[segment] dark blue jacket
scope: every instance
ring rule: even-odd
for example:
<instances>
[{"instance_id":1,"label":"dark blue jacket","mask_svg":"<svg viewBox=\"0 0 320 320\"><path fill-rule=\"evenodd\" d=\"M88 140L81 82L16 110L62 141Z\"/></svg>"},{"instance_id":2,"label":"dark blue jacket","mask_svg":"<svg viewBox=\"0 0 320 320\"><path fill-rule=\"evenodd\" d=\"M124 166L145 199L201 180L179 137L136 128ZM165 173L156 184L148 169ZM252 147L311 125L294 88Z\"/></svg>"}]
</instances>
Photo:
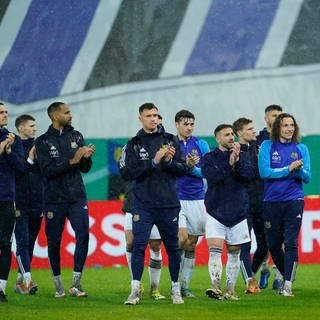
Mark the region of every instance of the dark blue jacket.
<instances>
[{"instance_id":1,"label":"dark blue jacket","mask_svg":"<svg viewBox=\"0 0 320 320\"><path fill-rule=\"evenodd\" d=\"M208 188L205 197L205 203L208 213L225 226L232 227L246 218L248 207L248 196L245 184L253 178L255 173L253 165L250 161L247 153L241 151L239 160L234 167L229 165L229 159L230 155L229 151L222 151L218 148L215 148L214 150L204 155L202 159L202 173L207 180Z\"/></svg>"},{"instance_id":2,"label":"dark blue jacket","mask_svg":"<svg viewBox=\"0 0 320 320\"><path fill-rule=\"evenodd\" d=\"M270 138L270 134L267 130L267 128L264 128L264 129L260 131L258 136L257 137L256 144L260 147L263 141L271 139Z\"/></svg>"},{"instance_id":3,"label":"dark blue jacket","mask_svg":"<svg viewBox=\"0 0 320 320\"><path fill-rule=\"evenodd\" d=\"M46 133L40 136L36 141L36 149L37 157L42 173L46 177L45 190L45 203L57 204L70 203L86 199L86 194L84 184L82 179L81 172L87 173L90 169L92 164L91 158L88 159L82 158L79 164L70 165L69 160L72 159L75 153L78 148L84 146L84 142L82 134L74 129L70 126L65 127L63 131L61 132L57 130L51 125Z\"/></svg>"},{"instance_id":4,"label":"dark blue jacket","mask_svg":"<svg viewBox=\"0 0 320 320\"><path fill-rule=\"evenodd\" d=\"M188 170L178 139L173 135L165 132L162 127L155 133L146 133L142 128L135 137L131 139L123 149L122 155L119 163L121 176L126 180L133 181L132 185L132 189L134 196L134 208L158 209L169 208L180 208L180 203L178 197L178 192L176 184L176 178L185 174ZM157 151L162 147L167 145L171 145L175 147L176 151L175 156L169 164L161 163L158 165L154 165L153 160Z\"/></svg>"},{"instance_id":5,"label":"dark blue jacket","mask_svg":"<svg viewBox=\"0 0 320 320\"><path fill-rule=\"evenodd\" d=\"M18 172L23 172L26 166L26 162L24 156L23 148L21 140L18 136L15 136L15 140L11 148L12 150L11 154L6 154L5 152L0 155L0 201L15 201L15 174ZM5 140L9 132L6 128L2 128L4 129L0 129L0 142Z\"/></svg>"},{"instance_id":6,"label":"dark blue jacket","mask_svg":"<svg viewBox=\"0 0 320 320\"><path fill-rule=\"evenodd\" d=\"M264 185L263 181L260 177L258 165L258 146L255 142L250 144L241 144L241 151L247 152L251 162L254 168L254 178L246 183L246 188L248 192L249 200L249 206L248 213L251 215L257 215L262 214L263 197L263 193Z\"/></svg>"},{"instance_id":7,"label":"dark blue jacket","mask_svg":"<svg viewBox=\"0 0 320 320\"><path fill-rule=\"evenodd\" d=\"M40 169L37 159L35 159L33 164L27 163L25 172L16 175L16 209L21 210L38 209L43 210L43 201L44 193L43 184L43 180ZM29 154L30 150L34 144L34 138L22 140L22 144L24 149L25 159L27 161Z\"/></svg>"}]
</instances>

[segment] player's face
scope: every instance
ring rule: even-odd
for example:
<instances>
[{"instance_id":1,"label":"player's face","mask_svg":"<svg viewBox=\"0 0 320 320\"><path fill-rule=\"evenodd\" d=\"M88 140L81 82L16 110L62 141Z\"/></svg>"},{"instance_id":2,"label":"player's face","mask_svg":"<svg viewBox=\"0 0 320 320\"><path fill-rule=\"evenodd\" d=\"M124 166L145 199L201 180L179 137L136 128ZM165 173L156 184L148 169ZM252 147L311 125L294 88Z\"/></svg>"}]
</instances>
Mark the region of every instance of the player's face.
<instances>
[{"instance_id":1,"label":"player's face","mask_svg":"<svg viewBox=\"0 0 320 320\"><path fill-rule=\"evenodd\" d=\"M253 123L249 123L249 124L243 126L242 130L240 130L238 134L239 138L240 140L241 138L241 143L249 143L255 141L256 141L256 131Z\"/></svg>"},{"instance_id":2,"label":"player's face","mask_svg":"<svg viewBox=\"0 0 320 320\"><path fill-rule=\"evenodd\" d=\"M1 128L7 125L8 121L8 112L5 106L4 105L0 105L0 128Z\"/></svg>"},{"instance_id":3,"label":"player's face","mask_svg":"<svg viewBox=\"0 0 320 320\"><path fill-rule=\"evenodd\" d=\"M227 128L223 129L217 134L216 139L219 145L219 148L222 150L230 150L233 145L235 140L234 139L234 133L232 129L233 128Z\"/></svg>"},{"instance_id":4,"label":"player's face","mask_svg":"<svg viewBox=\"0 0 320 320\"><path fill-rule=\"evenodd\" d=\"M286 117L281 120L280 129L280 141L283 142L287 142L291 141L295 130L295 127L293 119L290 117Z\"/></svg>"},{"instance_id":5,"label":"player's face","mask_svg":"<svg viewBox=\"0 0 320 320\"><path fill-rule=\"evenodd\" d=\"M68 125L71 125L72 121L72 115L70 110L68 106L64 104L63 104L59 106L61 107L60 108L56 115L59 125L64 127Z\"/></svg>"},{"instance_id":6,"label":"player's face","mask_svg":"<svg viewBox=\"0 0 320 320\"><path fill-rule=\"evenodd\" d=\"M192 135L194 128L194 119L190 118L185 118L180 121L175 123L175 124L179 138L181 138L184 140L185 140L192 136Z\"/></svg>"},{"instance_id":7,"label":"player's face","mask_svg":"<svg viewBox=\"0 0 320 320\"><path fill-rule=\"evenodd\" d=\"M142 113L140 114L139 119L142 125L143 129L147 132L154 132L157 130L157 126L159 122L158 114L158 110L155 108L149 110L148 109L144 109Z\"/></svg>"},{"instance_id":8,"label":"player's face","mask_svg":"<svg viewBox=\"0 0 320 320\"><path fill-rule=\"evenodd\" d=\"M265 121L267 125L268 128L272 128L272 126L275 120L282 112L277 110L272 110L268 112L265 115Z\"/></svg>"},{"instance_id":9,"label":"player's face","mask_svg":"<svg viewBox=\"0 0 320 320\"><path fill-rule=\"evenodd\" d=\"M36 133L37 129L35 121L31 120L27 120L24 124L19 127L19 133L22 139L25 139L34 138Z\"/></svg>"}]
</instances>

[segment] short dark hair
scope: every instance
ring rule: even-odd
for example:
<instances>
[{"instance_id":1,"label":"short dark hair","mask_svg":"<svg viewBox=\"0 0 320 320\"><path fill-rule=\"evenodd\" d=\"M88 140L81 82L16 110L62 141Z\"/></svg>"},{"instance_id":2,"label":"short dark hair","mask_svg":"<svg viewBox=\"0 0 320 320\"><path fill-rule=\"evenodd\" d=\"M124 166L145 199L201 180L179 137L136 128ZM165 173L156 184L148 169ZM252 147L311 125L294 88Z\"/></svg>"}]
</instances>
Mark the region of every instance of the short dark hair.
<instances>
[{"instance_id":1,"label":"short dark hair","mask_svg":"<svg viewBox=\"0 0 320 320\"><path fill-rule=\"evenodd\" d=\"M52 114L55 112L60 110L60 106L66 104L62 102L53 102L47 109L48 116L51 118L52 118Z\"/></svg>"},{"instance_id":2,"label":"short dark hair","mask_svg":"<svg viewBox=\"0 0 320 320\"><path fill-rule=\"evenodd\" d=\"M140 114L145 110L150 110L154 109L158 110L158 108L152 103L148 102L143 104L139 107L139 114Z\"/></svg>"},{"instance_id":3,"label":"short dark hair","mask_svg":"<svg viewBox=\"0 0 320 320\"><path fill-rule=\"evenodd\" d=\"M217 126L214 131L214 135L216 136L219 132L223 130L223 129L230 128L233 130L233 126L229 124L221 124Z\"/></svg>"},{"instance_id":4,"label":"short dark hair","mask_svg":"<svg viewBox=\"0 0 320 320\"><path fill-rule=\"evenodd\" d=\"M299 143L300 141L300 130L298 125L294 117L290 114L286 113L282 113L276 118L273 124L270 136L270 140L273 142L279 142L280 140L280 135L281 123L284 118L290 118L293 120L295 128L292 139L293 142Z\"/></svg>"},{"instance_id":5,"label":"short dark hair","mask_svg":"<svg viewBox=\"0 0 320 320\"><path fill-rule=\"evenodd\" d=\"M186 119L191 119L195 120L195 118L194 114L189 111L185 109L184 109L180 110L180 111L176 113L175 118L175 122L180 122L182 120L188 118Z\"/></svg>"},{"instance_id":6,"label":"short dark hair","mask_svg":"<svg viewBox=\"0 0 320 320\"><path fill-rule=\"evenodd\" d=\"M244 117L237 119L233 124L233 129L235 134L237 135L237 133L243 129L243 127L253 122L251 119L245 118Z\"/></svg>"},{"instance_id":7,"label":"short dark hair","mask_svg":"<svg viewBox=\"0 0 320 320\"><path fill-rule=\"evenodd\" d=\"M159 114L158 115L158 119L161 120L164 118Z\"/></svg>"},{"instance_id":8,"label":"short dark hair","mask_svg":"<svg viewBox=\"0 0 320 320\"><path fill-rule=\"evenodd\" d=\"M25 114L18 116L15 121L15 126L18 131L18 127L28 121L35 121L35 118L30 115L26 114Z\"/></svg>"},{"instance_id":9,"label":"short dark hair","mask_svg":"<svg viewBox=\"0 0 320 320\"><path fill-rule=\"evenodd\" d=\"M277 111L282 112L282 107L279 105L274 104L267 106L265 109L265 113L272 111Z\"/></svg>"}]
</instances>

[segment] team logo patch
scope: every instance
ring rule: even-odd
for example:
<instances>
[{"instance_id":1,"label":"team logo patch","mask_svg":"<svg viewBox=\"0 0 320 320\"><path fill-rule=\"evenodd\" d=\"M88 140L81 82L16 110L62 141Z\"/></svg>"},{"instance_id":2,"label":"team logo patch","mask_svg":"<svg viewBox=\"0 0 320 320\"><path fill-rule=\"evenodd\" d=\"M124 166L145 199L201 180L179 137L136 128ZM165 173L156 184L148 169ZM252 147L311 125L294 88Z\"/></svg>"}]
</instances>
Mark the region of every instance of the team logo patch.
<instances>
[{"instance_id":1,"label":"team logo patch","mask_svg":"<svg viewBox=\"0 0 320 320\"><path fill-rule=\"evenodd\" d=\"M149 160L150 157L148 153L145 148L141 147L141 149L139 151L140 160Z\"/></svg>"},{"instance_id":2,"label":"team logo patch","mask_svg":"<svg viewBox=\"0 0 320 320\"><path fill-rule=\"evenodd\" d=\"M194 156L198 156L198 152L197 149L192 149L191 154Z\"/></svg>"},{"instance_id":3,"label":"team logo patch","mask_svg":"<svg viewBox=\"0 0 320 320\"><path fill-rule=\"evenodd\" d=\"M266 229L270 229L271 227L271 222L269 221L265 221L265 227Z\"/></svg>"},{"instance_id":4,"label":"team logo patch","mask_svg":"<svg viewBox=\"0 0 320 320\"><path fill-rule=\"evenodd\" d=\"M272 162L275 163L280 163L281 161L281 157L277 151L275 151L274 153L273 151L272 158Z\"/></svg>"},{"instance_id":5,"label":"team logo patch","mask_svg":"<svg viewBox=\"0 0 320 320\"><path fill-rule=\"evenodd\" d=\"M140 215L138 214L134 214L133 216L133 220L134 222L138 222L140 219Z\"/></svg>"},{"instance_id":6,"label":"team logo patch","mask_svg":"<svg viewBox=\"0 0 320 320\"><path fill-rule=\"evenodd\" d=\"M48 219L52 219L54 215L52 211L48 211L47 213L47 217Z\"/></svg>"},{"instance_id":7,"label":"team logo patch","mask_svg":"<svg viewBox=\"0 0 320 320\"><path fill-rule=\"evenodd\" d=\"M71 141L71 148L74 149L78 147L78 145L75 141Z\"/></svg>"},{"instance_id":8,"label":"team logo patch","mask_svg":"<svg viewBox=\"0 0 320 320\"><path fill-rule=\"evenodd\" d=\"M18 217L22 216L21 215L21 211L20 210L16 210L15 212L15 216Z\"/></svg>"},{"instance_id":9,"label":"team logo patch","mask_svg":"<svg viewBox=\"0 0 320 320\"><path fill-rule=\"evenodd\" d=\"M291 158L294 159L298 159L298 153L296 152L292 152L291 154Z\"/></svg>"},{"instance_id":10,"label":"team logo patch","mask_svg":"<svg viewBox=\"0 0 320 320\"><path fill-rule=\"evenodd\" d=\"M51 158L58 158L59 156L59 152L55 146L53 145L51 145L49 150L49 154Z\"/></svg>"}]
</instances>

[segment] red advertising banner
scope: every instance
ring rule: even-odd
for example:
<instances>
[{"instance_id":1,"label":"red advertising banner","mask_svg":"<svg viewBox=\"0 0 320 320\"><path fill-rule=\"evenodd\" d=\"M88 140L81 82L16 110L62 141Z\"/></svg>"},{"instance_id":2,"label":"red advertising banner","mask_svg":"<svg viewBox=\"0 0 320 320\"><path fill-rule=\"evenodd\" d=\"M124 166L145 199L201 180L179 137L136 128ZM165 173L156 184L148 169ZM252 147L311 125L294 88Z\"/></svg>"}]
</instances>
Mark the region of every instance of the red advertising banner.
<instances>
[{"instance_id":1,"label":"red advertising banner","mask_svg":"<svg viewBox=\"0 0 320 320\"><path fill-rule=\"evenodd\" d=\"M124 223L124 215L121 209L122 205L122 201L89 201L90 227L90 236L88 257L86 262L86 266L106 267L126 265L126 259L125 254L126 246L123 229ZM299 242L299 263L320 263L320 197L310 198L305 198L305 208ZM63 236L61 248L61 259L62 267L73 267L73 254L75 246L74 232L69 222L67 222ZM34 257L32 263L32 268L48 268L49 264L47 258L47 246L43 223L41 230L35 246ZM196 264L201 265L206 265L208 260L208 249L206 243L205 238L201 237L198 243L196 253ZM167 257L164 250L163 255L163 264L167 265ZM255 251L255 243L253 238L252 251ZM146 256L146 262L148 261L149 253L147 249ZM13 255L15 251L15 241L13 244ZM14 258L13 266L17 266ZM224 256L224 262L226 257Z\"/></svg>"}]
</instances>

